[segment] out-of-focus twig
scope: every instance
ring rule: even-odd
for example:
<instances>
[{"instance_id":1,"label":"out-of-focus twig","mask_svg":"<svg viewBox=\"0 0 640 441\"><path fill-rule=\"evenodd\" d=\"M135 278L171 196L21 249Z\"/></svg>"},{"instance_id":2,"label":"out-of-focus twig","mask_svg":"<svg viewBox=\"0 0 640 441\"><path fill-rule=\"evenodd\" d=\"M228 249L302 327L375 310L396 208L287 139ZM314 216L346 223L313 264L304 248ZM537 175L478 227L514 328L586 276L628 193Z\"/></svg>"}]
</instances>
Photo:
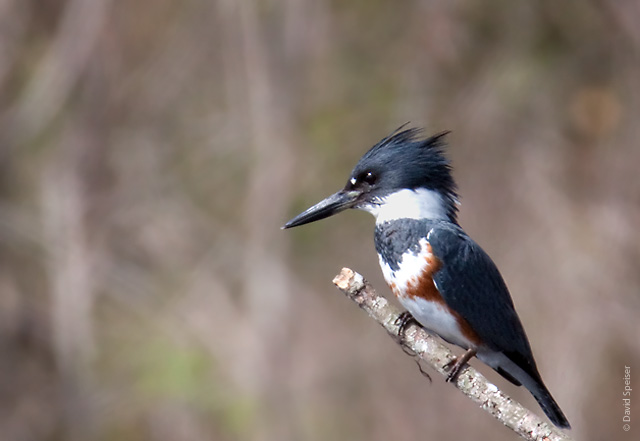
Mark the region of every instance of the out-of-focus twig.
<instances>
[{"instance_id":1,"label":"out-of-focus twig","mask_svg":"<svg viewBox=\"0 0 640 441\"><path fill-rule=\"evenodd\" d=\"M445 365L454 358L454 354L421 328L414 325L408 327L402 339L399 338L398 316L400 312L383 297L377 294L370 284L359 274L348 268L343 268L333 281L336 286L349 298L355 302L386 329L389 334L434 369L443 375L447 375ZM460 391L501 422L526 440L535 441L547 440L552 441L566 441L571 439L567 434L548 424L535 414L502 392L471 366L466 366L460 373L455 384Z\"/></svg>"},{"instance_id":2,"label":"out-of-focus twig","mask_svg":"<svg viewBox=\"0 0 640 441\"><path fill-rule=\"evenodd\" d=\"M40 131L52 120L71 95L92 56L108 14L109 0L69 0L65 5L56 36L39 62L34 74L17 106L17 114L19 127L18 139L31 136Z\"/></svg>"}]
</instances>

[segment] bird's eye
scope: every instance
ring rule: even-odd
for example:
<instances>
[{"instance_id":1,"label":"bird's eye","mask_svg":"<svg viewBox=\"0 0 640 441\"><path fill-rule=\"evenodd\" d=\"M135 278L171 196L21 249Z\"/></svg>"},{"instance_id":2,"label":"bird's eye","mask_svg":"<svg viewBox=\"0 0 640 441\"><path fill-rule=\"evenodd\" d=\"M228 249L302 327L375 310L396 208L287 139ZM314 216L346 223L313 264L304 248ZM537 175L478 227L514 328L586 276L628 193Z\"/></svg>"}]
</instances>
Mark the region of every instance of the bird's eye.
<instances>
[{"instance_id":1,"label":"bird's eye","mask_svg":"<svg viewBox=\"0 0 640 441\"><path fill-rule=\"evenodd\" d=\"M373 173L369 172L365 175L364 179L364 183L365 182L371 185L375 184L377 178Z\"/></svg>"},{"instance_id":2,"label":"bird's eye","mask_svg":"<svg viewBox=\"0 0 640 441\"><path fill-rule=\"evenodd\" d=\"M358 177L357 181L366 183L370 185L376 184L375 183L378 177L371 172L362 172Z\"/></svg>"}]
</instances>

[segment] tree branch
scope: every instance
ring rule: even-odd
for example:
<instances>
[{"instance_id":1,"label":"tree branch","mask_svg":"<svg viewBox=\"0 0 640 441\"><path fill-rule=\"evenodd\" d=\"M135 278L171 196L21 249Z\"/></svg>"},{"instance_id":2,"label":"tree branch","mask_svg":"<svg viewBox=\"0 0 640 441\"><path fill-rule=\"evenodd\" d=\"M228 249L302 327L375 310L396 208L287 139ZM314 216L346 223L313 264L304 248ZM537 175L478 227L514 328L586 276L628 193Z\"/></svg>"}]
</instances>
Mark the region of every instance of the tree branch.
<instances>
[{"instance_id":1,"label":"tree branch","mask_svg":"<svg viewBox=\"0 0 640 441\"><path fill-rule=\"evenodd\" d=\"M343 268L332 282L349 298L355 302L373 318L380 323L397 342L406 347L439 373L446 377L447 373L444 366L455 357L452 352L421 328L411 324L406 330L404 338L401 343L398 335L399 327L397 321L400 312L383 297L378 295L369 283L359 274L348 268ZM566 441L571 439L568 435L544 421L538 416L505 394L472 367L467 365L461 371L455 383L459 390L486 411L526 440L535 441Z\"/></svg>"}]
</instances>

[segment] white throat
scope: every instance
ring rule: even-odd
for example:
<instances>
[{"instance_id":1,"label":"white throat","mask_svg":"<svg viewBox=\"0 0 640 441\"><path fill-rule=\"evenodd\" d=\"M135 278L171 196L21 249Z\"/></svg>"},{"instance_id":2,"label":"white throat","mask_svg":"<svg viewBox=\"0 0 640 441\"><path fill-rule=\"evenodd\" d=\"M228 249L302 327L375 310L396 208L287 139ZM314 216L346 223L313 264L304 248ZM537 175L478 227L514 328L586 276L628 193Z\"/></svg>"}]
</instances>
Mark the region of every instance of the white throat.
<instances>
[{"instance_id":1,"label":"white throat","mask_svg":"<svg viewBox=\"0 0 640 441\"><path fill-rule=\"evenodd\" d=\"M358 208L372 214L376 219L377 224L388 221L406 218L413 219L448 219L446 205L440 194L433 190L421 189L414 190L406 189L398 191L378 200L376 204L369 204Z\"/></svg>"}]
</instances>

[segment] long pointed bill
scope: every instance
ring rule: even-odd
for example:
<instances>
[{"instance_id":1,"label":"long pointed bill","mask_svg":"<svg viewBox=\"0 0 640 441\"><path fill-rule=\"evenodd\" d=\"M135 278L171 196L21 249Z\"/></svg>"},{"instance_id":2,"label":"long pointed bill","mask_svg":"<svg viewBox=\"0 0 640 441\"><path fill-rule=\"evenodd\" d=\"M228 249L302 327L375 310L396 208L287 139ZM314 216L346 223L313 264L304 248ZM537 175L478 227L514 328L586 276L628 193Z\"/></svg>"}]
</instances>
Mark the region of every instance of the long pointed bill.
<instances>
[{"instance_id":1,"label":"long pointed bill","mask_svg":"<svg viewBox=\"0 0 640 441\"><path fill-rule=\"evenodd\" d=\"M283 229L291 228L326 218L338 213L346 209L353 207L361 193L357 191L347 191L341 190L318 203L292 219L285 224Z\"/></svg>"}]
</instances>

